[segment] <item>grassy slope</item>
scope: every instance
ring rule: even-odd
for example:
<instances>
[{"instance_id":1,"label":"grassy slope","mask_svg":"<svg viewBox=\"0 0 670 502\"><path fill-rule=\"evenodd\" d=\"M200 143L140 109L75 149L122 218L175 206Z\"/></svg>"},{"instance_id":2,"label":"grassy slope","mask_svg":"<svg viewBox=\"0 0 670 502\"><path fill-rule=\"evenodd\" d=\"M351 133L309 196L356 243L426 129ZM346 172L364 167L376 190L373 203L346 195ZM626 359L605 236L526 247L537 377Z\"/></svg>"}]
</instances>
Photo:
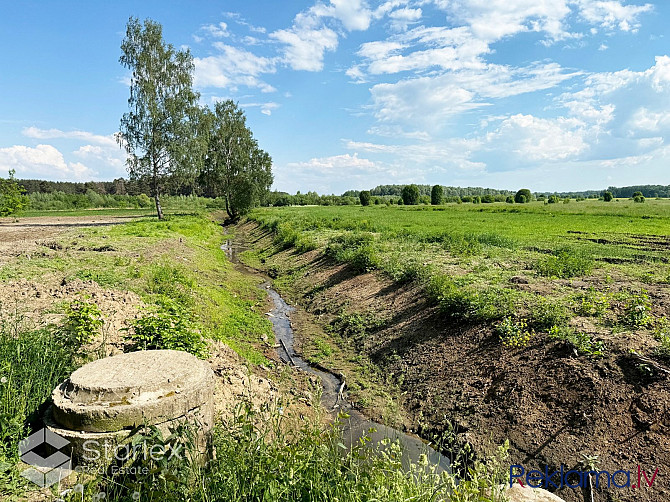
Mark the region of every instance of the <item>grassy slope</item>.
<instances>
[{"instance_id":1,"label":"grassy slope","mask_svg":"<svg viewBox=\"0 0 670 502\"><path fill-rule=\"evenodd\" d=\"M448 478L423 474L408 478L400 468L398 455L378 454L367 457L365 443L344 455L334 428L324 428L318 413L313 419L303 416L300 430L284 429L284 401L271 409L256 410L244 405L237 419L220 425L213 439L219 455L205 468L179 460L156 463L139 458L132 466L147 469L148 475L120 475L78 479L85 484L83 496L72 491L65 500L91 500L98 492L106 493L106 500L136 500L135 492L144 500L237 500L430 500L438 493L444 494L454 485ZM179 302L205 337L224 341L253 363L268 363L258 349L264 336L271 337L270 325L259 309L263 294L256 286L256 279L235 271L220 248L223 237L219 224L205 216L184 215L168 217L164 222L143 216L121 225L77 229L64 233L32 254L20 253L0 268L0 282L26 279L50 285L78 278L98 283L102 287L136 292L146 304L160 308L168 299ZM63 344L57 327L47 327L31 331L24 331L17 322L0 325L0 417L0 495L5 501L41 498L17 472L17 442L39 424L39 417L53 387L94 354L78 356L79 347ZM470 483L462 483L459 490L467 500L491 485L492 474L480 467ZM184 440L178 433L174 440ZM53 487L50 495L58 495Z\"/></svg>"}]
</instances>

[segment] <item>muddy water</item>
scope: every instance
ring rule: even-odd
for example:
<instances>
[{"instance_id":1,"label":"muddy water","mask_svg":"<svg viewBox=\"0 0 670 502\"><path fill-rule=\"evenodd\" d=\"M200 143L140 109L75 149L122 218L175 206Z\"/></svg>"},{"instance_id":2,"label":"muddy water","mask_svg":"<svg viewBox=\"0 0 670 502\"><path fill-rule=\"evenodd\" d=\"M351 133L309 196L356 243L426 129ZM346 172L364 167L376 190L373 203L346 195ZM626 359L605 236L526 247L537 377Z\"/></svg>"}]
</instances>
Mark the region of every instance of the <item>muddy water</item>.
<instances>
[{"instance_id":1,"label":"muddy water","mask_svg":"<svg viewBox=\"0 0 670 502\"><path fill-rule=\"evenodd\" d=\"M294 333L291 326L290 313L295 310L272 288L268 281L262 285L272 300L275 307L268 313L278 346L278 355L283 362L319 378L322 386L322 405L335 416L341 411L350 416L342 425L343 443L348 447L358 442L359 438L367 435L373 445L379 445L383 439L400 442L403 452L402 463L407 468L411 462L417 462L422 454L427 456L429 465L434 465L437 472L451 472L449 459L439 453L416 437L408 435L391 427L369 420L359 412L353 409L346 398L346 384L341 377L327 371L323 371L312 366L294 352ZM222 248L233 264L240 265L236 255L241 250L232 240L227 240Z\"/></svg>"}]
</instances>

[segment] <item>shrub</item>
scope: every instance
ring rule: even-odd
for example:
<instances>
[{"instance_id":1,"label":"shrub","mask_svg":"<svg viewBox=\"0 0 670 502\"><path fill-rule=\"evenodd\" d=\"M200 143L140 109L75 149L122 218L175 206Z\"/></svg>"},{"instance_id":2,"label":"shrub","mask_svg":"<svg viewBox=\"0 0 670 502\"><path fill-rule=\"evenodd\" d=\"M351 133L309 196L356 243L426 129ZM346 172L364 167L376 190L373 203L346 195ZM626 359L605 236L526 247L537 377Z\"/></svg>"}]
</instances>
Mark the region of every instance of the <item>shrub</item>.
<instances>
[{"instance_id":1,"label":"shrub","mask_svg":"<svg viewBox=\"0 0 670 502\"><path fill-rule=\"evenodd\" d=\"M96 304L78 300L74 300L66 308L66 316L64 324L59 328L58 332L63 338L63 342L69 347L78 348L92 342L104 324L101 311Z\"/></svg>"},{"instance_id":2,"label":"shrub","mask_svg":"<svg viewBox=\"0 0 670 502\"><path fill-rule=\"evenodd\" d=\"M624 325L635 328L652 326L654 319L651 314L652 310L652 303L647 291L643 289L638 292L627 292L620 294L623 301L623 312L619 319Z\"/></svg>"},{"instance_id":3,"label":"shrub","mask_svg":"<svg viewBox=\"0 0 670 502\"><path fill-rule=\"evenodd\" d=\"M440 205L443 203L444 195L444 191L442 185L434 185L431 190L431 205Z\"/></svg>"},{"instance_id":4,"label":"shrub","mask_svg":"<svg viewBox=\"0 0 670 502\"><path fill-rule=\"evenodd\" d=\"M670 361L670 322L665 318L659 319L654 328L654 336L660 343L655 352L657 356Z\"/></svg>"},{"instance_id":5,"label":"shrub","mask_svg":"<svg viewBox=\"0 0 670 502\"><path fill-rule=\"evenodd\" d=\"M496 331L498 334L503 345L510 348L518 348L527 347L529 340L536 334L533 330L529 329L527 319L522 319L514 320L510 317L506 317L496 325Z\"/></svg>"},{"instance_id":6,"label":"shrub","mask_svg":"<svg viewBox=\"0 0 670 502\"><path fill-rule=\"evenodd\" d=\"M611 295L600 292L592 288L590 288L587 292L576 297L576 301L575 312L580 315L585 316L601 317L607 313L611 306Z\"/></svg>"},{"instance_id":7,"label":"shrub","mask_svg":"<svg viewBox=\"0 0 670 502\"><path fill-rule=\"evenodd\" d=\"M472 321L491 321L505 317L515 310L517 292L502 288L492 288L482 291L476 291L464 285L459 285L451 278L441 273L431 276L426 287L426 295L439 306L440 311L449 317L454 319Z\"/></svg>"},{"instance_id":8,"label":"shrub","mask_svg":"<svg viewBox=\"0 0 670 502\"><path fill-rule=\"evenodd\" d=\"M420 204L429 205L431 204L431 199L430 197L426 195L423 195L419 197L419 202Z\"/></svg>"},{"instance_id":9,"label":"shrub","mask_svg":"<svg viewBox=\"0 0 670 502\"><path fill-rule=\"evenodd\" d=\"M402 188L402 200L405 205L418 205L419 201L420 194L418 186L414 184L406 186Z\"/></svg>"},{"instance_id":10,"label":"shrub","mask_svg":"<svg viewBox=\"0 0 670 502\"><path fill-rule=\"evenodd\" d=\"M530 190L528 189L521 189L516 192L514 199L516 203L526 203L532 201L532 194Z\"/></svg>"},{"instance_id":11,"label":"shrub","mask_svg":"<svg viewBox=\"0 0 670 502\"><path fill-rule=\"evenodd\" d=\"M339 262L343 262L351 264L354 269L359 272L365 272L378 268L379 260L377 252L373 244L374 238L372 234L368 233L353 233L339 235L330 240L325 249L325 254Z\"/></svg>"},{"instance_id":12,"label":"shrub","mask_svg":"<svg viewBox=\"0 0 670 502\"><path fill-rule=\"evenodd\" d=\"M535 265L535 267L539 274L548 277L569 278L589 274L593 268L594 264L593 258L587 255L583 250L572 248L563 247L554 251L552 255L539 260Z\"/></svg>"},{"instance_id":13,"label":"shrub","mask_svg":"<svg viewBox=\"0 0 670 502\"><path fill-rule=\"evenodd\" d=\"M192 313L176 302L170 301L164 301L162 307L158 310L147 314L137 319L131 320L126 331L126 338L130 343L125 347L127 351L165 349L185 351L204 359L208 355L207 344L202 335L191 320Z\"/></svg>"},{"instance_id":14,"label":"shrub","mask_svg":"<svg viewBox=\"0 0 670 502\"><path fill-rule=\"evenodd\" d=\"M513 204L515 201L513 196L507 196L505 200L506 203Z\"/></svg>"},{"instance_id":15,"label":"shrub","mask_svg":"<svg viewBox=\"0 0 670 502\"><path fill-rule=\"evenodd\" d=\"M548 203L551 204L560 202L561 198L557 195L550 195L548 199Z\"/></svg>"},{"instance_id":16,"label":"shrub","mask_svg":"<svg viewBox=\"0 0 670 502\"><path fill-rule=\"evenodd\" d=\"M565 306L556 300L551 300L541 296L536 296L529 309L529 316L531 324L533 328L541 331L545 331L556 325L561 326L566 325L569 319L568 312Z\"/></svg>"},{"instance_id":17,"label":"shrub","mask_svg":"<svg viewBox=\"0 0 670 502\"><path fill-rule=\"evenodd\" d=\"M595 341L587 334L575 331L571 328L554 326L549 330L549 337L556 340L561 340L566 342L573 346L579 353L591 356L603 356L605 349L605 347L602 341Z\"/></svg>"},{"instance_id":18,"label":"shrub","mask_svg":"<svg viewBox=\"0 0 670 502\"><path fill-rule=\"evenodd\" d=\"M362 206L369 206L371 201L371 195L369 191L361 191L359 195L359 199Z\"/></svg>"},{"instance_id":19,"label":"shrub","mask_svg":"<svg viewBox=\"0 0 670 502\"><path fill-rule=\"evenodd\" d=\"M496 201L494 196L489 194L485 194L481 199L481 202L484 203L493 203Z\"/></svg>"},{"instance_id":20,"label":"shrub","mask_svg":"<svg viewBox=\"0 0 670 502\"><path fill-rule=\"evenodd\" d=\"M605 191L603 194L603 200L606 202L611 202L613 199L614 198L612 193L609 191Z\"/></svg>"}]
</instances>

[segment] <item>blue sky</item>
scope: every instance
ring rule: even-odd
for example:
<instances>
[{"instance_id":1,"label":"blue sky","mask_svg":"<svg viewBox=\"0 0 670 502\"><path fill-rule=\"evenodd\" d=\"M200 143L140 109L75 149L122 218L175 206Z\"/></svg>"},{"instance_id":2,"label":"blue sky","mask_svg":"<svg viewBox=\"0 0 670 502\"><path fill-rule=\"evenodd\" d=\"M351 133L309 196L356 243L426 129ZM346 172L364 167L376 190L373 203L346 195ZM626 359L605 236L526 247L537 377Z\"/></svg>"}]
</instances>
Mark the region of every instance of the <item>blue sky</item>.
<instances>
[{"instance_id":1,"label":"blue sky","mask_svg":"<svg viewBox=\"0 0 670 502\"><path fill-rule=\"evenodd\" d=\"M128 74L117 62L128 17L151 18L164 26L164 39L178 47L189 47L196 61L195 84L205 106L230 97L242 105L259 144L273 156L276 189L334 193L395 183L420 183L516 189L522 185L538 191L590 189L645 183L670 184L670 49L666 35L670 21L670 2L663 0L418 0L225 1L1 2L0 14L0 174L15 168L17 177L80 181L126 177L124 154L112 138L127 107Z\"/></svg>"}]
</instances>

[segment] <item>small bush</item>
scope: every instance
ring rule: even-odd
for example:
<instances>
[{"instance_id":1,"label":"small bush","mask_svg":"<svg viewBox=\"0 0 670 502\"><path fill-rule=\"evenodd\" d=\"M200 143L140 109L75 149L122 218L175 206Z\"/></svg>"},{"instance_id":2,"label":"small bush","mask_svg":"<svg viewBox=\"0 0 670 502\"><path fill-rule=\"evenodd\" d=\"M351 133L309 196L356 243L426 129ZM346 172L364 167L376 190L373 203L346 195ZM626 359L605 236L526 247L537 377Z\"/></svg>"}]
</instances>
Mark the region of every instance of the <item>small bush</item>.
<instances>
[{"instance_id":1,"label":"small bush","mask_svg":"<svg viewBox=\"0 0 670 502\"><path fill-rule=\"evenodd\" d=\"M535 265L535 268L539 274L548 277L569 278L586 275L592 271L594 264L594 260L583 251L575 248L561 248L554 251L552 255L539 260Z\"/></svg>"},{"instance_id":2,"label":"small bush","mask_svg":"<svg viewBox=\"0 0 670 502\"><path fill-rule=\"evenodd\" d=\"M652 310L652 303L647 291L643 289L638 292L625 292L620 295L623 301L623 311L619 318L619 322L630 327L635 328L646 327L650 326L654 323L654 319L651 314Z\"/></svg>"},{"instance_id":3,"label":"small bush","mask_svg":"<svg viewBox=\"0 0 670 502\"><path fill-rule=\"evenodd\" d=\"M654 336L660 343L655 352L657 356L670 361L670 322L665 318L660 318L657 322L654 328Z\"/></svg>"},{"instance_id":4,"label":"small bush","mask_svg":"<svg viewBox=\"0 0 670 502\"><path fill-rule=\"evenodd\" d=\"M503 345L510 348L518 348L527 347L529 340L536 334L533 330L529 328L527 320L523 319L514 320L510 317L506 317L496 325L496 331L498 334Z\"/></svg>"},{"instance_id":5,"label":"small bush","mask_svg":"<svg viewBox=\"0 0 670 502\"><path fill-rule=\"evenodd\" d=\"M540 331L545 331L549 329L554 325L563 326L567 324L569 318L567 309L564 305L555 300L550 300L541 296L537 296L531 306L529 316L532 327Z\"/></svg>"},{"instance_id":6,"label":"small bush","mask_svg":"<svg viewBox=\"0 0 670 502\"><path fill-rule=\"evenodd\" d=\"M454 319L472 321L491 321L505 317L515 310L517 292L503 288L490 288L483 291L476 291L467 286L455 283L452 278L441 274L436 274L430 278L426 287L426 293L429 299L435 302L443 313Z\"/></svg>"},{"instance_id":7,"label":"small bush","mask_svg":"<svg viewBox=\"0 0 670 502\"><path fill-rule=\"evenodd\" d=\"M611 295L600 292L592 288L591 288L585 293L577 296L576 299L575 311L579 316L602 317L608 312L611 306Z\"/></svg>"},{"instance_id":8,"label":"small bush","mask_svg":"<svg viewBox=\"0 0 670 502\"><path fill-rule=\"evenodd\" d=\"M165 302L160 310L148 313L138 319L130 321L125 339L131 343L126 347L127 351L168 349L185 351L202 358L208 357L208 346L202 335L191 320L191 312L175 302Z\"/></svg>"},{"instance_id":9,"label":"small bush","mask_svg":"<svg viewBox=\"0 0 670 502\"><path fill-rule=\"evenodd\" d=\"M68 347L79 348L92 342L104 324L101 311L95 303L77 300L70 303L66 308L66 314L65 321L58 331L59 335L63 337L63 341Z\"/></svg>"},{"instance_id":10,"label":"small bush","mask_svg":"<svg viewBox=\"0 0 670 502\"><path fill-rule=\"evenodd\" d=\"M339 235L330 240L325 250L325 255L339 262L349 263L357 272L366 272L377 268L379 264L379 260L377 252L373 244L374 238L372 234L366 233L352 233Z\"/></svg>"},{"instance_id":11,"label":"small bush","mask_svg":"<svg viewBox=\"0 0 670 502\"><path fill-rule=\"evenodd\" d=\"M549 330L549 337L556 340L561 340L566 342L573 346L579 353L591 356L602 356L605 351L605 347L602 341L593 341L590 336L584 333L577 332L570 328L554 326Z\"/></svg>"}]
</instances>

